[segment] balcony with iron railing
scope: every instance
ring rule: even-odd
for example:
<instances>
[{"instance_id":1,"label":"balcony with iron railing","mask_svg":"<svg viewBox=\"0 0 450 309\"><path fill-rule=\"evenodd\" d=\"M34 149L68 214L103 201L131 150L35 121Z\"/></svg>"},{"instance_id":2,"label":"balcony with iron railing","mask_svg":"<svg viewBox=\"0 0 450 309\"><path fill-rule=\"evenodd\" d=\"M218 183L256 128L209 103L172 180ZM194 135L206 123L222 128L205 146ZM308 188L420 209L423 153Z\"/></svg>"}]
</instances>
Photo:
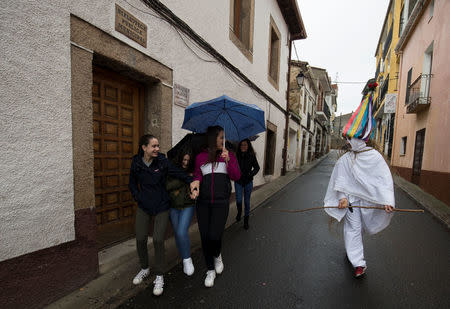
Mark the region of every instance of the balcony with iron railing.
<instances>
[{"instance_id":1,"label":"balcony with iron railing","mask_svg":"<svg viewBox=\"0 0 450 309\"><path fill-rule=\"evenodd\" d=\"M405 102L407 113L417 113L422 111L428 108L431 103L431 98L429 94L431 77L432 77L432 74L421 74L407 89Z\"/></svg>"},{"instance_id":2,"label":"balcony with iron railing","mask_svg":"<svg viewBox=\"0 0 450 309\"><path fill-rule=\"evenodd\" d=\"M322 104L317 105L316 113L316 117L317 119L320 123L324 122L329 121L330 115L329 108L324 98L321 103Z\"/></svg>"}]
</instances>

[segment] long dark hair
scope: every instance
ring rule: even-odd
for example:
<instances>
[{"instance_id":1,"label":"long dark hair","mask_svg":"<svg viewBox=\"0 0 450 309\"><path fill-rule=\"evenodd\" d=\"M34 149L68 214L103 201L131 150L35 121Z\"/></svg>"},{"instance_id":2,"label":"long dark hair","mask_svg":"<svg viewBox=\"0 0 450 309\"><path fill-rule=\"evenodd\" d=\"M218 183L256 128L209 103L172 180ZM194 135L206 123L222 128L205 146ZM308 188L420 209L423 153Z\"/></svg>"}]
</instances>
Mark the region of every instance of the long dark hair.
<instances>
[{"instance_id":1,"label":"long dark hair","mask_svg":"<svg viewBox=\"0 0 450 309\"><path fill-rule=\"evenodd\" d=\"M151 140L157 138L153 135L149 134L144 134L146 135L141 136L139 140L139 146L137 155L140 157L142 157L144 156L144 152L142 148L142 146L147 146Z\"/></svg>"},{"instance_id":2,"label":"long dark hair","mask_svg":"<svg viewBox=\"0 0 450 309\"><path fill-rule=\"evenodd\" d=\"M182 149L178 154L172 161L177 167L182 168L182 166L183 160L185 155L189 155L190 159L189 158L189 163L185 171L188 173L189 173L193 172L194 168L194 160L192 152L188 149Z\"/></svg>"},{"instance_id":3,"label":"long dark hair","mask_svg":"<svg viewBox=\"0 0 450 309\"><path fill-rule=\"evenodd\" d=\"M208 155L208 162L212 163L217 162L217 158L220 154L220 150L218 150L217 145L217 136L218 138L220 132L223 131L223 128L219 126L210 126L212 127L208 127L208 129L206 133L206 139Z\"/></svg>"},{"instance_id":4,"label":"long dark hair","mask_svg":"<svg viewBox=\"0 0 450 309\"><path fill-rule=\"evenodd\" d=\"M256 155L251 143L252 142L248 139L243 139L245 140L240 141L237 148L237 157L241 158L244 153L241 150L241 145L243 142L247 142L248 147L247 152L248 156L249 155L255 156Z\"/></svg>"}]
</instances>

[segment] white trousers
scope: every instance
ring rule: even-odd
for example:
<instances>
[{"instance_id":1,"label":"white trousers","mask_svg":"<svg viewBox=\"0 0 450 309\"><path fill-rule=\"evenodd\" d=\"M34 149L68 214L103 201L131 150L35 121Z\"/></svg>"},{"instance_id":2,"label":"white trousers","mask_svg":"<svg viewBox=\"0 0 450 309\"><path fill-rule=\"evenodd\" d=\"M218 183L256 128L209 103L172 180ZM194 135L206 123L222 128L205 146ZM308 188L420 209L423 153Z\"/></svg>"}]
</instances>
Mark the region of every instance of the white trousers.
<instances>
[{"instance_id":1,"label":"white trousers","mask_svg":"<svg viewBox=\"0 0 450 309\"><path fill-rule=\"evenodd\" d=\"M344 239L347 256L353 266L354 267L361 266L366 268L366 262L364 258L362 234L363 232L361 208L354 208L352 213L349 209L345 215L344 228Z\"/></svg>"}]
</instances>

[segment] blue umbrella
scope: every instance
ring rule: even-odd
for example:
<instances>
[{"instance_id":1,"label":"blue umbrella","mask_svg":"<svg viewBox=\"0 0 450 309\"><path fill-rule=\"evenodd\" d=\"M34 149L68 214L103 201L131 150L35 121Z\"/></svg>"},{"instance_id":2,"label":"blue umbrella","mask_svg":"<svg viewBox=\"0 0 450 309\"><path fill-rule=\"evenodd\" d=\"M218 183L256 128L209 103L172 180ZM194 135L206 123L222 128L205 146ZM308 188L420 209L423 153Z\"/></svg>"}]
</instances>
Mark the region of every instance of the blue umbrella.
<instances>
[{"instance_id":1,"label":"blue umbrella","mask_svg":"<svg viewBox=\"0 0 450 309\"><path fill-rule=\"evenodd\" d=\"M264 111L256 105L252 104L243 103L224 95L208 101L194 103L186 108L184 120L182 128L198 133L202 133L206 132L209 126L221 126L224 130L227 139L233 141L239 141L253 136L266 130L265 124Z\"/></svg>"}]
</instances>

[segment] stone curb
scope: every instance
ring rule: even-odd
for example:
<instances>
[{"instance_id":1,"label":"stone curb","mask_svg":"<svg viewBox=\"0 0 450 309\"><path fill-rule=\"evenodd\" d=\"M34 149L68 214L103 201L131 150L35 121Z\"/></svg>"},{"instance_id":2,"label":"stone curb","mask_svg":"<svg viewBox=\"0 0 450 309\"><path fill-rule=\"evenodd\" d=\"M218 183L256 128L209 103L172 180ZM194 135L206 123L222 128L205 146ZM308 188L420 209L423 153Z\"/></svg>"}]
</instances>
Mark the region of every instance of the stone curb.
<instances>
[{"instance_id":1,"label":"stone curb","mask_svg":"<svg viewBox=\"0 0 450 309\"><path fill-rule=\"evenodd\" d=\"M418 186L406 180L398 175L393 175L394 183L421 206L423 208L428 211L436 218L448 228L450 229L450 207L430 194L425 192Z\"/></svg>"}]
</instances>

